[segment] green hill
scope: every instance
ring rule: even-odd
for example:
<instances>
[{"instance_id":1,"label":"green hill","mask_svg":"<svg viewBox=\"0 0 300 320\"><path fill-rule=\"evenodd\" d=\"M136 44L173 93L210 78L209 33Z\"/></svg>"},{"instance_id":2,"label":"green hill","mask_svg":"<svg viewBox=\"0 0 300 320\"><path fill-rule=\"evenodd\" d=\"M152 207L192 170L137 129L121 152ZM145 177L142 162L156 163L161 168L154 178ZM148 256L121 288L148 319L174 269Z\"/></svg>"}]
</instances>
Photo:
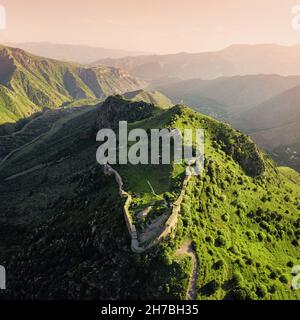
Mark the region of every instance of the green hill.
<instances>
[{"instance_id":1,"label":"green hill","mask_svg":"<svg viewBox=\"0 0 300 320\"><path fill-rule=\"evenodd\" d=\"M135 90L145 86L144 82L138 80L132 77L124 71L119 69L101 66L88 68L77 64L67 63L35 56L18 49L0 46L0 124L8 122L14 122L19 119L26 117L44 108L56 108L68 102L72 102L78 99L102 99L112 94L122 93Z\"/></svg>"},{"instance_id":2,"label":"green hill","mask_svg":"<svg viewBox=\"0 0 300 320\"><path fill-rule=\"evenodd\" d=\"M76 117L60 119L58 124L40 139L19 150L0 166L0 248L0 257L10 271L8 275L9 287L3 297L46 299L144 299L184 299L188 297L199 299L299 299L299 292L291 289L292 267L300 262L299 246L300 236L300 187L280 169L245 135L228 125L179 105L166 110L144 102L129 101L117 96L109 98L102 104L82 110ZM205 169L201 177L192 177L185 186L183 168L176 165L136 166L130 165L114 167L124 180L124 189L132 198L128 211L137 227L138 242L144 246L154 244L143 253L133 253L130 248L130 239L124 218L123 209L126 197L121 198L114 177L105 175L102 168L95 162L95 136L98 129L109 124L114 128L120 120L128 120L130 128L201 128L205 130ZM174 209L182 191L185 191L178 220L171 231L158 240L159 231L167 230L166 220Z\"/></svg>"},{"instance_id":3,"label":"green hill","mask_svg":"<svg viewBox=\"0 0 300 320\"><path fill-rule=\"evenodd\" d=\"M164 108L168 108L172 106L173 104L171 100L166 96L160 92L158 91L152 91L139 90L132 92L128 92L122 95L126 99L128 99L134 101L142 101L159 106Z\"/></svg>"},{"instance_id":4,"label":"green hill","mask_svg":"<svg viewBox=\"0 0 300 320\"><path fill-rule=\"evenodd\" d=\"M293 182L299 185L300 185L300 174L296 171L288 167L278 167L279 171Z\"/></svg>"}]
</instances>

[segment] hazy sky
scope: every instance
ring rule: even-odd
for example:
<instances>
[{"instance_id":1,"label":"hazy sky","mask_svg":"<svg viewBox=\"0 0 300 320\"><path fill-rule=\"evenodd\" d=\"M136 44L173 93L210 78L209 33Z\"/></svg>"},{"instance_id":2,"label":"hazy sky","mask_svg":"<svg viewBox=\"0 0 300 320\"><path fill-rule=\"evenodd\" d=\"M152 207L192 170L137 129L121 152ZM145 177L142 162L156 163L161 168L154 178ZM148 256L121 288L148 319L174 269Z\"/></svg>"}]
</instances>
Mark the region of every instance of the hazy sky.
<instances>
[{"instance_id":1,"label":"hazy sky","mask_svg":"<svg viewBox=\"0 0 300 320\"><path fill-rule=\"evenodd\" d=\"M189 52L195 52L219 49L235 43L267 43L300 44L300 31L293 30L291 26L292 15L291 10L294 5L300 4L300 0L152 0L0 0L0 4L5 6L7 14L7 27L5 31L0 30L0 42L21 42L38 41L79 44L163 53L184 51Z\"/></svg>"}]
</instances>

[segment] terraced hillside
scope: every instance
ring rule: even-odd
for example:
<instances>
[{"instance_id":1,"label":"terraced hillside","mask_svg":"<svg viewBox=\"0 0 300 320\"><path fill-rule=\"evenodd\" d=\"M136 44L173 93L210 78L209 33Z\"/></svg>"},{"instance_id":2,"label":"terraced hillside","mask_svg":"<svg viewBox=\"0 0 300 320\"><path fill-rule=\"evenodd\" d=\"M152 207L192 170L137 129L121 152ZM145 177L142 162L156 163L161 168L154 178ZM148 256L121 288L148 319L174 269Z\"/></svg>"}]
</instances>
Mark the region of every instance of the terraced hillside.
<instances>
[{"instance_id":1,"label":"terraced hillside","mask_svg":"<svg viewBox=\"0 0 300 320\"><path fill-rule=\"evenodd\" d=\"M166 110L147 103L124 100L118 95L109 99L86 112L66 121L54 131L50 131L37 141L17 152L0 169L0 258L7 267L9 290L4 294L18 298L75 299L162 298L184 299L188 296L199 299L299 299L299 291L291 290L291 268L299 263L300 219L300 188L287 173L277 169L273 162L261 152L251 139L229 126L194 111L185 106L177 106ZM119 188L113 176L105 175L101 166L96 163L95 156L97 146L95 139L97 130L108 125L114 129L120 120L128 120L130 127L157 128L203 128L206 134L205 157L205 169L201 176L192 177L187 184L176 225L172 232L155 245L140 254L131 251L130 240L123 213L124 200L119 194ZM158 218L169 214L163 204L167 202L169 206L175 203L182 186L183 171L178 170L173 166L119 166L115 167L124 181L124 189L133 199L131 214L139 230L138 237ZM164 218L157 225L162 228L166 227Z\"/></svg>"},{"instance_id":2,"label":"terraced hillside","mask_svg":"<svg viewBox=\"0 0 300 320\"><path fill-rule=\"evenodd\" d=\"M88 68L78 64L67 63L35 56L18 49L0 46L0 124L4 123L17 121L45 108L50 108L55 109L67 102L71 102L78 99L102 99L112 94L123 93L129 91L133 91L144 87L145 83L132 77L126 72L120 69L102 66Z\"/></svg>"}]
</instances>

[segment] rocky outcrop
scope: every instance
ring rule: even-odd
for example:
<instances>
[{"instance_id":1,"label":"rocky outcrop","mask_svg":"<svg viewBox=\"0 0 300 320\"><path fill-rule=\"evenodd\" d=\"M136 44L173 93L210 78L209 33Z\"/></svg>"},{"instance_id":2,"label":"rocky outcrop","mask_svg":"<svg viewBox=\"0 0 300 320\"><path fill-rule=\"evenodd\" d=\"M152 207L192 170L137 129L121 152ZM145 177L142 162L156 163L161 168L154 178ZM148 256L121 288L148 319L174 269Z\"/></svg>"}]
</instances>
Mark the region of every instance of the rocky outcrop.
<instances>
[{"instance_id":1,"label":"rocky outcrop","mask_svg":"<svg viewBox=\"0 0 300 320\"><path fill-rule=\"evenodd\" d=\"M97 126L99 129L106 128L117 128L120 121L126 121L130 122L142 120L151 116L154 110L154 106L150 104L143 102L135 102L127 101L123 100L121 96L112 96L107 98L101 107L98 112L97 122Z\"/></svg>"}]
</instances>

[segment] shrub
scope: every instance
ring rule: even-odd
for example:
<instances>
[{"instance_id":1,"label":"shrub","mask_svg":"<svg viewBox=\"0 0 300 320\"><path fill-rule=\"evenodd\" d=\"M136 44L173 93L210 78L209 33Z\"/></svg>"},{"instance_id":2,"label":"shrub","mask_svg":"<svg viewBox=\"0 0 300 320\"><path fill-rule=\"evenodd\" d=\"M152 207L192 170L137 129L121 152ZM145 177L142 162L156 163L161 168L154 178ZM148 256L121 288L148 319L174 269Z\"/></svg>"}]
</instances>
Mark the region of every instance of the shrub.
<instances>
[{"instance_id":1,"label":"shrub","mask_svg":"<svg viewBox=\"0 0 300 320\"><path fill-rule=\"evenodd\" d=\"M299 229L295 231L295 236L298 240L300 237L300 230Z\"/></svg>"},{"instance_id":2,"label":"shrub","mask_svg":"<svg viewBox=\"0 0 300 320\"><path fill-rule=\"evenodd\" d=\"M210 236L206 236L205 240L207 241L205 242L212 243L213 242L213 238Z\"/></svg>"},{"instance_id":3,"label":"shrub","mask_svg":"<svg viewBox=\"0 0 300 320\"><path fill-rule=\"evenodd\" d=\"M223 214L225 215L222 215L222 219L224 222L228 222L229 220L229 216L227 214Z\"/></svg>"},{"instance_id":4,"label":"shrub","mask_svg":"<svg viewBox=\"0 0 300 320\"><path fill-rule=\"evenodd\" d=\"M263 232L259 232L257 236L259 240L259 241L263 241L266 237L265 233Z\"/></svg>"},{"instance_id":5,"label":"shrub","mask_svg":"<svg viewBox=\"0 0 300 320\"><path fill-rule=\"evenodd\" d=\"M218 260L214 265L214 269L219 270L224 264L223 260Z\"/></svg>"},{"instance_id":6,"label":"shrub","mask_svg":"<svg viewBox=\"0 0 300 320\"><path fill-rule=\"evenodd\" d=\"M215 293L220 287L220 286L217 282L216 280L212 280L203 287L203 292L204 290L206 294L210 295Z\"/></svg>"},{"instance_id":7,"label":"shrub","mask_svg":"<svg viewBox=\"0 0 300 320\"><path fill-rule=\"evenodd\" d=\"M259 285L256 289L256 293L259 298L263 298L267 295L268 291L265 285Z\"/></svg>"},{"instance_id":8,"label":"shrub","mask_svg":"<svg viewBox=\"0 0 300 320\"><path fill-rule=\"evenodd\" d=\"M225 247L227 243L226 240L227 239L223 236L218 236L216 240L215 241L215 246L220 247Z\"/></svg>"},{"instance_id":9,"label":"shrub","mask_svg":"<svg viewBox=\"0 0 300 320\"><path fill-rule=\"evenodd\" d=\"M252 291L247 288L243 288L243 287L241 288L236 288L232 290L231 294L233 299L238 300L255 300L256 298L255 293L254 295Z\"/></svg>"},{"instance_id":10,"label":"shrub","mask_svg":"<svg viewBox=\"0 0 300 320\"><path fill-rule=\"evenodd\" d=\"M242 286L242 285L244 281L243 277L239 271L235 271L233 274L232 281L231 279L233 286L238 287Z\"/></svg>"},{"instance_id":11,"label":"shrub","mask_svg":"<svg viewBox=\"0 0 300 320\"><path fill-rule=\"evenodd\" d=\"M231 252L235 254L236 254L240 253L238 252L238 248L234 245L230 247L229 250Z\"/></svg>"},{"instance_id":12,"label":"shrub","mask_svg":"<svg viewBox=\"0 0 300 320\"><path fill-rule=\"evenodd\" d=\"M279 278L280 282L284 284L287 284L288 282L288 277L285 275L281 275Z\"/></svg>"},{"instance_id":13,"label":"shrub","mask_svg":"<svg viewBox=\"0 0 300 320\"><path fill-rule=\"evenodd\" d=\"M269 232L271 231L271 230L270 226L267 222L263 221L260 223L260 227L263 229L264 229Z\"/></svg>"},{"instance_id":14,"label":"shrub","mask_svg":"<svg viewBox=\"0 0 300 320\"><path fill-rule=\"evenodd\" d=\"M222 194L219 199L221 200L219 201L226 202L227 198L226 195Z\"/></svg>"},{"instance_id":15,"label":"shrub","mask_svg":"<svg viewBox=\"0 0 300 320\"><path fill-rule=\"evenodd\" d=\"M268 293L274 294L275 293L277 289L275 285L272 285L270 286L268 291L270 292Z\"/></svg>"},{"instance_id":16,"label":"shrub","mask_svg":"<svg viewBox=\"0 0 300 320\"><path fill-rule=\"evenodd\" d=\"M251 240L255 239L255 234L252 230L248 230L246 233L246 234L250 241Z\"/></svg>"},{"instance_id":17,"label":"shrub","mask_svg":"<svg viewBox=\"0 0 300 320\"><path fill-rule=\"evenodd\" d=\"M247 265L253 265L253 259L250 257L245 257L245 261Z\"/></svg>"}]
</instances>

